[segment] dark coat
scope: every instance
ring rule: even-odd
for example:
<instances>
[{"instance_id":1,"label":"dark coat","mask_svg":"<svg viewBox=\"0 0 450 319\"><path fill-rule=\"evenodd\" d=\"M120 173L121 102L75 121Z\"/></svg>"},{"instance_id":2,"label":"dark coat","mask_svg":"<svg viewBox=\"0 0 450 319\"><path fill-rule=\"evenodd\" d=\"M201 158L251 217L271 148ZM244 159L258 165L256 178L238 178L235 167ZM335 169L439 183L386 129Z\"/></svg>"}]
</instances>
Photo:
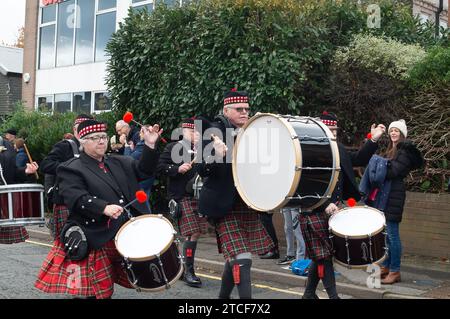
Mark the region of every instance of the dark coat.
<instances>
[{"instance_id":1,"label":"dark coat","mask_svg":"<svg viewBox=\"0 0 450 319\"><path fill-rule=\"evenodd\" d=\"M397 154L395 158L389 161L386 179L391 180L391 187L385 211L386 220L393 222L401 222L405 199L406 197L406 190L404 180L407 175L413 170L420 168L424 165L424 161L420 152L412 142L407 140L408 141L400 142L397 146Z\"/></svg>"},{"instance_id":2,"label":"dark coat","mask_svg":"<svg viewBox=\"0 0 450 319\"><path fill-rule=\"evenodd\" d=\"M340 195L342 200L346 200L350 198L354 198L357 202L361 199L361 195L359 191L359 188L356 182L353 167L366 166L370 160L372 156L376 151L378 147L378 144L368 140L359 151L355 151L351 152L346 150L344 145L340 143L338 145L339 149L341 172L341 178L343 178L343 185L342 194Z\"/></svg>"},{"instance_id":3,"label":"dark coat","mask_svg":"<svg viewBox=\"0 0 450 319\"><path fill-rule=\"evenodd\" d=\"M59 205L64 204L64 199L58 194L59 186L55 185L56 179L56 172L59 165L73 158L74 156L74 151L72 146L68 140L62 140L55 144L49 154L41 161L40 166L40 171L45 174L45 187L47 192L49 188L54 186L55 190L52 195L51 200L54 204L58 204ZM78 149L80 144L77 138L73 137L71 140L75 142Z\"/></svg>"},{"instance_id":4,"label":"dark coat","mask_svg":"<svg viewBox=\"0 0 450 319\"><path fill-rule=\"evenodd\" d=\"M186 186L196 175L198 164L194 163L192 169L184 174L178 172L179 167L184 163L192 161L194 159L194 155L191 149L191 145L187 145L187 143L182 141L170 143L166 146L159 159L157 170L158 174L168 177L168 184L167 188L168 196L168 200L172 199L179 200L186 196L191 196L193 195L186 192ZM179 147L178 154L180 158L186 157L186 161L179 163L174 163L171 155L174 147Z\"/></svg>"},{"instance_id":5,"label":"dark coat","mask_svg":"<svg viewBox=\"0 0 450 319\"><path fill-rule=\"evenodd\" d=\"M3 146L7 149L0 152L0 163L2 171L3 176L5 179L7 184L13 184L23 182L27 180L27 176L25 173L25 167L19 168L16 165L16 152L11 144L8 141L4 140L2 142ZM0 185L3 185L4 183L2 178L0 178Z\"/></svg>"},{"instance_id":6,"label":"dark coat","mask_svg":"<svg viewBox=\"0 0 450 319\"><path fill-rule=\"evenodd\" d=\"M219 159L212 157L206 159L199 165L198 170L199 175L203 178L203 185L200 192L199 205L199 213L212 218L220 218L231 212L233 206L238 200L242 201L235 186L233 176L231 163L226 163L225 158ZM226 131L227 128L235 129L225 117L219 116L211 124L211 128L218 128L222 133L223 140L225 141ZM205 147L211 142L206 140L202 142ZM232 148L228 147L228 154L232 154ZM216 162L220 160L223 162Z\"/></svg>"},{"instance_id":7,"label":"dark coat","mask_svg":"<svg viewBox=\"0 0 450 319\"><path fill-rule=\"evenodd\" d=\"M137 181L147 178L154 173L158 159L158 152L145 146L140 162L126 156L105 156L104 163L110 173L106 173L98 167L99 162L82 152L79 158L73 158L58 167L57 172L60 195L64 198L64 203L70 211L68 222L74 221L83 226L90 246L94 249L98 249L113 238L119 229L127 220L125 211L118 220L108 218L103 212L107 205L114 204L123 206L135 199L135 194L140 188ZM131 212L136 215L148 210L146 205L136 202L130 208Z\"/></svg>"}]
</instances>

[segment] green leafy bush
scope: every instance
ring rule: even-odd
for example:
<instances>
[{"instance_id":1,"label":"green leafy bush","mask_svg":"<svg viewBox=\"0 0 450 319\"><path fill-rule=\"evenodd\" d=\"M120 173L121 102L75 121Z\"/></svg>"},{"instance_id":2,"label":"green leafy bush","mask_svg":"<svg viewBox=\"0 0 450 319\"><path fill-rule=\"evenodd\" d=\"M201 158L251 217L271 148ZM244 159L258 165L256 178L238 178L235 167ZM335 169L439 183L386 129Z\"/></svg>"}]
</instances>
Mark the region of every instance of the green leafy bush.
<instances>
[{"instance_id":1,"label":"green leafy bush","mask_svg":"<svg viewBox=\"0 0 450 319\"><path fill-rule=\"evenodd\" d=\"M446 86L450 86L450 47L433 47L424 59L418 63L410 70L408 82L415 89L439 85Z\"/></svg>"}]
</instances>

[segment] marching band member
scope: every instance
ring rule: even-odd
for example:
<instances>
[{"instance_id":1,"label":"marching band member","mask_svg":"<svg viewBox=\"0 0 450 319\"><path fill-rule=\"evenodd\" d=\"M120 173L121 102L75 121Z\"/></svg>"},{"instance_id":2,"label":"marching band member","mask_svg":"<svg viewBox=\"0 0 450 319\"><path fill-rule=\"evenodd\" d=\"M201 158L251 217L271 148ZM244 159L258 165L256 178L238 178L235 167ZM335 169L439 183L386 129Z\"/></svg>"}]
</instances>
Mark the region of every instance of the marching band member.
<instances>
[{"instance_id":1,"label":"marching band member","mask_svg":"<svg viewBox=\"0 0 450 319\"><path fill-rule=\"evenodd\" d=\"M38 169L38 166L36 162L26 164L27 167L17 168L16 163L16 153L11 143L0 137L0 185L4 185L13 184L26 181L27 179L27 175L34 175ZM0 244L11 244L23 242L29 238L29 235L24 226L10 226L6 227L0 227ZM7 208L1 208L7 210Z\"/></svg>"},{"instance_id":2,"label":"marching band member","mask_svg":"<svg viewBox=\"0 0 450 319\"><path fill-rule=\"evenodd\" d=\"M207 232L207 222L205 218L198 215L198 200L194 198L193 187L194 180L197 176L197 164L195 164L195 160L200 137L200 133L195 129L194 118L184 119L181 126L183 138L182 140L168 144L160 157L157 170L159 174L168 177L168 198L171 202L171 208L174 212L172 215L179 227L181 235L186 238L183 245L183 255L185 258L185 267L184 280L188 286L199 287L202 285L200 278L195 275L194 266L195 254L199 237Z\"/></svg>"},{"instance_id":3,"label":"marching band member","mask_svg":"<svg viewBox=\"0 0 450 319\"><path fill-rule=\"evenodd\" d=\"M123 206L132 201L135 193L139 189L138 181L154 173L157 164L158 154L155 147L162 131L158 125L143 128L145 144L140 162L126 156L105 156L108 140L106 124L92 120L86 120L79 124L77 131L82 149L79 157L71 159L58 167L59 192L70 212L68 219L60 237L56 239L38 275L35 287L47 293L61 293L87 297L110 298L113 293L113 284L117 283L125 287L131 287L124 271L120 264L122 259L115 248L113 239L119 229L127 220ZM129 210L135 215L146 211L145 204L133 203Z\"/></svg>"},{"instance_id":4,"label":"marching band member","mask_svg":"<svg viewBox=\"0 0 450 319\"><path fill-rule=\"evenodd\" d=\"M226 162L227 152L231 152L218 136L214 136L213 148L214 154L204 154L203 162L199 166L199 173L204 179L199 201L199 212L214 223L218 241L219 251L223 253L225 262L219 298L229 298L234 286L237 286L240 298L251 298L251 277L252 253L264 253L273 248L274 244L264 228L256 211L250 210L240 197L234 183L232 171L232 164ZM248 120L250 108L247 92L233 90L226 92L224 98L223 115L217 116L211 126L217 128L224 138L228 132L241 128Z\"/></svg>"},{"instance_id":5,"label":"marching band member","mask_svg":"<svg viewBox=\"0 0 450 319\"><path fill-rule=\"evenodd\" d=\"M79 151L80 145L78 133L78 128L79 124L86 120L93 119L91 115L81 114L76 117L76 118L73 124L73 137L69 139L65 139L55 144L50 152L42 161L40 167L40 171L46 175L46 183L50 183L49 188L53 187L49 195L47 191L47 200L52 203L52 214L49 220L48 226L54 239L58 238L63 227L67 219L69 212L62 198L58 193L59 186L56 183L56 172L59 165L64 162L74 157L79 156Z\"/></svg>"},{"instance_id":6,"label":"marching band member","mask_svg":"<svg viewBox=\"0 0 450 319\"><path fill-rule=\"evenodd\" d=\"M374 124L371 129L371 137L358 152L348 152L342 144L338 142L341 170L339 176L338 181L330 200L320 207L308 212L302 210L300 216L300 223L302 232L304 236L308 256L312 260L309 270L306 288L302 299L319 299L315 292L320 279L322 279L323 284L330 299L339 299L336 289L336 285L332 259L333 253L328 230L328 222L329 216L334 214L339 210L338 206L341 201L353 198L358 202L361 198L352 168L354 166L365 166L377 149L377 141L385 131L385 127L381 124L377 126ZM335 138L337 137L338 125L337 117L333 114L324 112L320 118L324 124L328 126Z\"/></svg>"}]
</instances>

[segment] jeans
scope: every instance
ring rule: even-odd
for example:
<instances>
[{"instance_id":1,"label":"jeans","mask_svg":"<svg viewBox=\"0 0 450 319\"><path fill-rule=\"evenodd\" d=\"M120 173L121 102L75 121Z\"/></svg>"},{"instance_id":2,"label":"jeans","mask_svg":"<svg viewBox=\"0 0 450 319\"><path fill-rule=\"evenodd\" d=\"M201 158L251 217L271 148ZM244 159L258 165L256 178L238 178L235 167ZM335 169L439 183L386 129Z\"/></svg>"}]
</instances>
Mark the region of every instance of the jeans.
<instances>
[{"instance_id":1,"label":"jeans","mask_svg":"<svg viewBox=\"0 0 450 319\"><path fill-rule=\"evenodd\" d=\"M299 221L299 208L283 208L282 212L284 216L284 229L286 238L287 248L287 256L295 256L297 260L305 258L305 243L302 234ZM295 253L294 240L295 238L297 245L297 249Z\"/></svg>"},{"instance_id":2,"label":"jeans","mask_svg":"<svg viewBox=\"0 0 450 319\"><path fill-rule=\"evenodd\" d=\"M385 267L389 268L390 272L399 272L400 270L401 259L402 249L400 238L399 229L399 222L393 222L387 221L387 227L386 225L387 233L387 239L388 255L382 265Z\"/></svg>"}]
</instances>

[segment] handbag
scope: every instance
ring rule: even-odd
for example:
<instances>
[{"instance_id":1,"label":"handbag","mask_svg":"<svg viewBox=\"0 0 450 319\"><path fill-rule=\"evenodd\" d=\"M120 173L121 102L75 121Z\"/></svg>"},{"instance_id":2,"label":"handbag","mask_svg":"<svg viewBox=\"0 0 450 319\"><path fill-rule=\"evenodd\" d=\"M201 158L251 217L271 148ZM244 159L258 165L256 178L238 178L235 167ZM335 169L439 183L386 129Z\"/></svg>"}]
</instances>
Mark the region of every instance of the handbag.
<instances>
[{"instance_id":1,"label":"handbag","mask_svg":"<svg viewBox=\"0 0 450 319\"><path fill-rule=\"evenodd\" d=\"M169 202L168 206L169 208L169 213L173 219L177 219L181 217L181 209L177 201L173 199L172 198Z\"/></svg>"},{"instance_id":2,"label":"handbag","mask_svg":"<svg viewBox=\"0 0 450 319\"><path fill-rule=\"evenodd\" d=\"M61 232L60 239L63 244L66 254L67 258L74 261L78 261L82 260L88 256L90 250L88 244L86 236L81 226L77 222L71 221L66 223L66 224Z\"/></svg>"}]
</instances>

